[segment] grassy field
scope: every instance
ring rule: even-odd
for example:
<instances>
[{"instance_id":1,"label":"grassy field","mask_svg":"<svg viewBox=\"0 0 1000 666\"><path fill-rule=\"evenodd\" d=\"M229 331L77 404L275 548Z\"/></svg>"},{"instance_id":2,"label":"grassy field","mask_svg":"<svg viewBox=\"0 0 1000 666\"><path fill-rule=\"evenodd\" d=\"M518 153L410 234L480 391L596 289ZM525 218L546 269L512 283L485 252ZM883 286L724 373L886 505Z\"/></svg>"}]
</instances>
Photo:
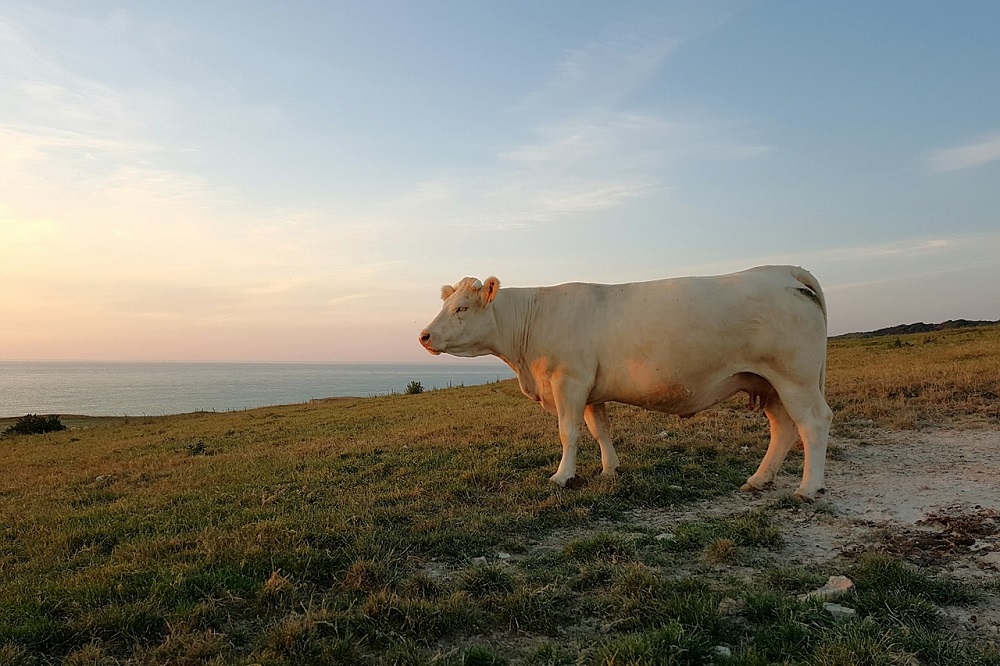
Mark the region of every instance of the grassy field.
<instances>
[{"instance_id":1,"label":"grassy field","mask_svg":"<svg viewBox=\"0 0 1000 666\"><path fill-rule=\"evenodd\" d=\"M801 508L779 495L766 510L681 522L668 536L624 518L649 507L680 511L694 501L735 493L767 447L766 419L735 400L687 421L617 405L611 411L624 472L619 482L602 481L596 445L588 442L580 456L580 486L562 491L545 483L560 458L554 419L519 394L514 381L411 395L339 400L231 413L203 413L166 417L67 421L67 432L0 439L0 664L652 664L1000 664L996 647L953 636L942 621L941 606L970 603L984 592L877 552L862 553L836 570L785 569L775 554L783 541L773 517L779 511L822 512L823 505ZM873 428L1000 428L1000 327L880 339L832 341L829 354L828 393L840 439ZM818 602L798 599L836 573L847 573L857 584L854 620L835 620ZM802 459L792 456L784 473L797 474Z\"/></svg>"}]
</instances>

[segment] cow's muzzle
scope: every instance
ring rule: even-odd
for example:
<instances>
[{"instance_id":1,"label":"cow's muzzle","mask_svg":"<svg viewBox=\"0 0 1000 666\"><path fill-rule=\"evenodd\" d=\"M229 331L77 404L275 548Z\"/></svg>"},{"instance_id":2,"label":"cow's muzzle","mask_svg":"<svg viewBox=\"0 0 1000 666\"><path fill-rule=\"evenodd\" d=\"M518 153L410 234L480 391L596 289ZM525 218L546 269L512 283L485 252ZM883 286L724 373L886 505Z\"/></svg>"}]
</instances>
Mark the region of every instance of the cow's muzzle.
<instances>
[{"instance_id":1,"label":"cow's muzzle","mask_svg":"<svg viewBox=\"0 0 1000 666\"><path fill-rule=\"evenodd\" d=\"M431 333L426 329L420 333L419 337L419 341L422 346L430 353L434 355L439 355L441 352L433 347L431 344Z\"/></svg>"}]
</instances>

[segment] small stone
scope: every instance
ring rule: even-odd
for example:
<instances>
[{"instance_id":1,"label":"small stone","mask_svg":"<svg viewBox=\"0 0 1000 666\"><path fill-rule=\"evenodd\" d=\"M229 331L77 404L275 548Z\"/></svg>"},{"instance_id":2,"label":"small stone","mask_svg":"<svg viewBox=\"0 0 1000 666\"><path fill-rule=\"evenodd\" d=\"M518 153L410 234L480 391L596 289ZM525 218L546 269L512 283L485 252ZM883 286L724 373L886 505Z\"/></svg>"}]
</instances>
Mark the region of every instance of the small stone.
<instances>
[{"instance_id":1,"label":"small stone","mask_svg":"<svg viewBox=\"0 0 1000 666\"><path fill-rule=\"evenodd\" d=\"M488 562L487 558L484 555L479 557L474 557L471 561L473 565L482 566L486 566Z\"/></svg>"},{"instance_id":2,"label":"small stone","mask_svg":"<svg viewBox=\"0 0 1000 666\"><path fill-rule=\"evenodd\" d=\"M503 561L510 560L512 557L511 553L503 552L502 551L497 553L497 557L498 559Z\"/></svg>"},{"instance_id":3,"label":"small stone","mask_svg":"<svg viewBox=\"0 0 1000 666\"><path fill-rule=\"evenodd\" d=\"M824 603L823 606L826 611L836 618L852 618L856 616L856 610L848 607L833 603Z\"/></svg>"},{"instance_id":4,"label":"small stone","mask_svg":"<svg viewBox=\"0 0 1000 666\"><path fill-rule=\"evenodd\" d=\"M843 596L853 591L855 587L854 583L847 576L831 576L823 587L801 596L800 599L805 600L809 599L832 600Z\"/></svg>"},{"instance_id":5,"label":"small stone","mask_svg":"<svg viewBox=\"0 0 1000 666\"><path fill-rule=\"evenodd\" d=\"M721 645L713 646L712 652L714 656L724 659L728 659L732 657L732 652L730 648L726 646Z\"/></svg>"},{"instance_id":6,"label":"small stone","mask_svg":"<svg viewBox=\"0 0 1000 666\"><path fill-rule=\"evenodd\" d=\"M656 541L673 540L676 538L674 534L669 532L665 532L657 535L654 537Z\"/></svg>"}]
</instances>

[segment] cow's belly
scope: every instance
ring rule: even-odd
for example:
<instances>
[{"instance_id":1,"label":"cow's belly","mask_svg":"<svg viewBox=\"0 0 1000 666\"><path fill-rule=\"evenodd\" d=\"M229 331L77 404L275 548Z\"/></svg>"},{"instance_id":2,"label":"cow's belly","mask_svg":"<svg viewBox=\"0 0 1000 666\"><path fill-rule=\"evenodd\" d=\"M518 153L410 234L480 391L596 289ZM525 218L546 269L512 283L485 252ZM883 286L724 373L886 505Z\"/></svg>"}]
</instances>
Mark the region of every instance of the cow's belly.
<instances>
[{"instance_id":1,"label":"cow's belly","mask_svg":"<svg viewBox=\"0 0 1000 666\"><path fill-rule=\"evenodd\" d=\"M774 390L768 381L759 375L747 372L733 373L718 373L705 377L638 378L632 377L597 387L592 398L592 402L616 401L660 412L689 416L725 400L742 391L751 395L751 403L761 399L762 403Z\"/></svg>"}]
</instances>

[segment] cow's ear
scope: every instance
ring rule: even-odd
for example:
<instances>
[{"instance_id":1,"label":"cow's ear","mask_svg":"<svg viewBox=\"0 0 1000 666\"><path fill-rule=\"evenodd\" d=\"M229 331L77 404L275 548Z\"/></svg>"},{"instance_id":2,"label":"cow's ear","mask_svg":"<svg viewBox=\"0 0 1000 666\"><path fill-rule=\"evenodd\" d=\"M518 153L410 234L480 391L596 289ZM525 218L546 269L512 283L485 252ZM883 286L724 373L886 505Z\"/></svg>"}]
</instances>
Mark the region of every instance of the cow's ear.
<instances>
[{"instance_id":1,"label":"cow's ear","mask_svg":"<svg viewBox=\"0 0 1000 666\"><path fill-rule=\"evenodd\" d=\"M441 289L441 296L442 300L446 300L456 291L454 287L450 285L444 285Z\"/></svg>"},{"instance_id":2,"label":"cow's ear","mask_svg":"<svg viewBox=\"0 0 1000 666\"><path fill-rule=\"evenodd\" d=\"M500 287L500 281L495 277L489 277L483 284L482 288L480 291L480 295L483 300L484 304L488 304L493 301Z\"/></svg>"}]
</instances>

